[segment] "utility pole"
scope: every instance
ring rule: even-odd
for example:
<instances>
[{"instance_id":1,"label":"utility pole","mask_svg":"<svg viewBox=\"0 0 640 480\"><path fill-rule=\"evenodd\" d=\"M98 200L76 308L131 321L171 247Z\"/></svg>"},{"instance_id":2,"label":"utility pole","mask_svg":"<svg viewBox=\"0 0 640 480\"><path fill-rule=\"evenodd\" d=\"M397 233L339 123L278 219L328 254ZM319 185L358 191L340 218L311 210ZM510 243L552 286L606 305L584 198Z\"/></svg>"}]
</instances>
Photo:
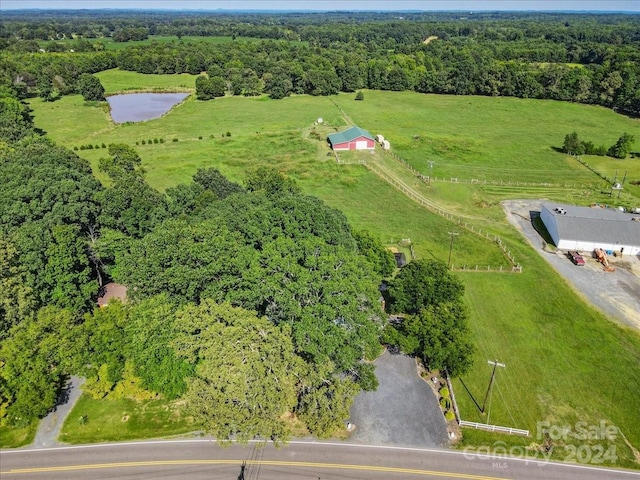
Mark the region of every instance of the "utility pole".
<instances>
[{"instance_id":1,"label":"utility pole","mask_svg":"<svg viewBox=\"0 0 640 480\"><path fill-rule=\"evenodd\" d=\"M451 238L450 242L450 246L448 260L448 266L450 269L451 265L451 261L452 249L455 235L456 236L460 234L457 232L448 232Z\"/></svg>"},{"instance_id":2,"label":"utility pole","mask_svg":"<svg viewBox=\"0 0 640 480\"><path fill-rule=\"evenodd\" d=\"M484 413L487 399L488 397L493 384L497 367L499 367L506 368L506 364L500 363L496 360L494 361L490 361L489 359L488 364L493 366L493 369L489 384L487 389L481 410L481 413Z\"/></svg>"}]
</instances>

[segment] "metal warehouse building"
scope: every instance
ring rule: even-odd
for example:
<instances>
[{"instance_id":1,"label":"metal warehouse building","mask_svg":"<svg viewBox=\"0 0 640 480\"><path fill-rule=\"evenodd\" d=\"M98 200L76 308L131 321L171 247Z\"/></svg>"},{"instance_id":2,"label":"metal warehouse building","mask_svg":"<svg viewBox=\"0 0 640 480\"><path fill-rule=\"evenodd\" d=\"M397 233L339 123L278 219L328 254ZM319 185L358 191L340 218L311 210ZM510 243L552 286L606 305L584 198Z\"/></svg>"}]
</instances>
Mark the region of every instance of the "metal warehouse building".
<instances>
[{"instance_id":1,"label":"metal warehouse building","mask_svg":"<svg viewBox=\"0 0 640 480\"><path fill-rule=\"evenodd\" d=\"M640 255L640 215L629 214L615 209L598 207L580 207L571 205L551 203L543 203L541 209L541 218L556 246L562 250L592 251L598 248L608 251L616 251L626 255Z\"/></svg>"}]
</instances>

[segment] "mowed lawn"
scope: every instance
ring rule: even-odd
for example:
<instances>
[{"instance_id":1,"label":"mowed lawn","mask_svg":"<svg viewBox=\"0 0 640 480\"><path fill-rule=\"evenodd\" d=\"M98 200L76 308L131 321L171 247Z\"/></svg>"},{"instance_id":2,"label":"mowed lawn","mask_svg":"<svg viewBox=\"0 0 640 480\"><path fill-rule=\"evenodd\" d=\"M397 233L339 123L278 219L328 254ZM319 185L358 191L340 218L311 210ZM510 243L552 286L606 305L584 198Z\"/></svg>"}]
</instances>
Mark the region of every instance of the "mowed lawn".
<instances>
[{"instance_id":1,"label":"mowed lawn","mask_svg":"<svg viewBox=\"0 0 640 480\"><path fill-rule=\"evenodd\" d=\"M489 379L488 359L497 359L508 366L499 372L489 415L480 415L458 381L454 386L465 419L532 429L534 438L501 437L465 430L465 441L478 444L496 441L535 443L536 422L545 420L562 425L605 420L619 427L630 443L640 450L640 413L637 401L640 396L640 334L622 329L582 302L561 279L506 222L498 201L520 195L587 202L598 197L602 181L573 159L554 150L562 145L564 135L574 130L597 143L613 143L624 130L640 138L637 122L602 108L556 102L503 98L459 97L366 91L363 102L355 102L353 93L321 98L298 96L277 101L260 98L225 98L203 103L190 97L162 119L137 124L113 125L100 106L86 106L80 97L66 97L51 104L32 99L36 125L66 146L123 142L138 148L150 183L161 191L190 179L199 167L215 166L232 179L242 182L248 169L262 164L272 165L296 179L305 192L316 195L345 213L355 228L368 228L389 245L410 237L420 258L447 259L452 223L423 209L361 166L336 164L324 143L323 135L348 124L333 102L337 102L351 119L374 134L380 133L390 140L394 151L428 175L430 159L434 161L433 175L469 175L560 184L572 179L587 186L574 188L498 186L435 183L425 194L474 217L485 218L483 228L499 234L525 268L522 274L462 273L473 333L478 347L475 366L463 381L481 402ZM462 230L451 253L455 263L505 264L503 256L493 243ZM619 436L617 446L621 464L632 466L632 453ZM77 151L95 166L107 149ZM131 83L142 89L149 76L136 74ZM315 139L311 134L318 116L326 122ZM164 144L147 144L155 138L163 138Z\"/></svg>"}]
</instances>

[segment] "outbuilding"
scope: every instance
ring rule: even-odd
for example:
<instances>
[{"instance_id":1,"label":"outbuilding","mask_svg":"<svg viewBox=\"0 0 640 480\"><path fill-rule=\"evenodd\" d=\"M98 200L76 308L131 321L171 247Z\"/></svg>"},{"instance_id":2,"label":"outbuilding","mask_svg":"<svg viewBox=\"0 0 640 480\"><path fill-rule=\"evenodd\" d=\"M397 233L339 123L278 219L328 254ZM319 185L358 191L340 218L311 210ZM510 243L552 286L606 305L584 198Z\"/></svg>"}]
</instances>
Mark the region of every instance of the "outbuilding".
<instances>
[{"instance_id":1,"label":"outbuilding","mask_svg":"<svg viewBox=\"0 0 640 480\"><path fill-rule=\"evenodd\" d=\"M97 303L99 307L106 307L111 299L117 299L124 303L127 298L127 287L123 285L114 282L110 282L100 288L98 295Z\"/></svg>"},{"instance_id":2,"label":"outbuilding","mask_svg":"<svg viewBox=\"0 0 640 480\"><path fill-rule=\"evenodd\" d=\"M369 132L356 126L355 126L343 131L328 135L327 139L332 149L336 151L353 150L375 150L375 139Z\"/></svg>"},{"instance_id":3,"label":"outbuilding","mask_svg":"<svg viewBox=\"0 0 640 480\"><path fill-rule=\"evenodd\" d=\"M618 252L624 255L640 255L640 215L625 213L617 209L600 207L582 207L571 205L546 202L541 205L541 218L556 246L561 250L592 251L600 249L610 252Z\"/></svg>"}]
</instances>

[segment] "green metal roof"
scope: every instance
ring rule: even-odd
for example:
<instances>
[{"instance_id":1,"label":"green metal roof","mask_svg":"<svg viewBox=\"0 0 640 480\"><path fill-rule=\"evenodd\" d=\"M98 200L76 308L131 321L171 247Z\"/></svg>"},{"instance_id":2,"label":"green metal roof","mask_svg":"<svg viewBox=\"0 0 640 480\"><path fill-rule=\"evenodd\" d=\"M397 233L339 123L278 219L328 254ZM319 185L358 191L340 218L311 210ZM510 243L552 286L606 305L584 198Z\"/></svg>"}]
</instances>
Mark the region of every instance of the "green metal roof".
<instances>
[{"instance_id":1,"label":"green metal roof","mask_svg":"<svg viewBox=\"0 0 640 480\"><path fill-rule=\"evenodd\" d=\"M332 145L337 144L348 142L353 140L359 137L363 136L371 140L376 141L369 132L356 126L354 126L344 131L328 135L328 138Z\"/></svg>"}]
</instances>

